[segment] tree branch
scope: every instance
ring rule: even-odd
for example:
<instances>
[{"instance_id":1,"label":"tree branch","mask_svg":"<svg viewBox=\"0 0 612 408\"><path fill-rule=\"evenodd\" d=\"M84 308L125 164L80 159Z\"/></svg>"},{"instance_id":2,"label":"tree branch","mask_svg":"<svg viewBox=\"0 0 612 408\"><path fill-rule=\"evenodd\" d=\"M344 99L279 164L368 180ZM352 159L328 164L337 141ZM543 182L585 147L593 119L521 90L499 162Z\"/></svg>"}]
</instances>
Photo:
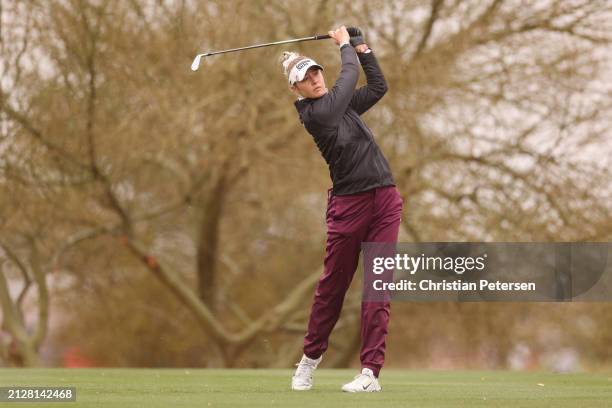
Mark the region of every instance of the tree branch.
<instances>
[{"instance_id":1,"label":"tree branch","mask_svg":"<svg viewBox=\"0 0 612 408\"><path fill-rule=\"evenodd\" d=\"M198 297L188 284L181 280L178 275L170 272L145 250L142 245L132 238L127 238L124 243L132 254L138 258L146 267L150 271L190 310L202 326L218 343L223 344L241 345L249 342L261 332L278 329L290 316L297 309L303 307L303 300L312 294L311 292L321 273L319 269L312 273L295 286L293 290L282 301L240 332L234 333L227 331L221 322L214 316L212 312Z\"/></svg>"},{"instance_id":2,"label":"tree branch","mask_svg":"<svg viewBox=\"0 0 612 408\"><path fill-rule=\"evenodd\" d=\"M433 27L436 20L437 20L439 11L443 4L444 0L431 0L431 8L430 15L426 23L424 28L423 33L419 42L417 48L412 57L413 58L417 57L424 49L432 32Z\"/></svg>"}]
</instances>

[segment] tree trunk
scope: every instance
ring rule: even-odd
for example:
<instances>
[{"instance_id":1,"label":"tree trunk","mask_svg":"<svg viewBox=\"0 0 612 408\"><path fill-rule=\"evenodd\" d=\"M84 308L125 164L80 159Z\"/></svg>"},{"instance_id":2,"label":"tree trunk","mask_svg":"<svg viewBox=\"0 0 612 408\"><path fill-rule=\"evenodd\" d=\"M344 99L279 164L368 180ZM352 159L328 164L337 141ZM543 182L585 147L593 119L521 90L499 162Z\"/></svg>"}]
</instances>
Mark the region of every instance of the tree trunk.
<instances>
[{"instance_id":1,"label":"tree trunk","mask_svg":"<svg viewBox=\"0 0 612 408\"><path fill-rule=\"evenodd\" d=\"M216 181L213 187L209 190L208 194L203 203L201 210L202 215L198 240L197 261L198 297L213 311L215 310L217 285L216 278L217 255L219 239L219 230L222 211L225 194L225 176L223 173Z\"/></svg>"}]
</instances>

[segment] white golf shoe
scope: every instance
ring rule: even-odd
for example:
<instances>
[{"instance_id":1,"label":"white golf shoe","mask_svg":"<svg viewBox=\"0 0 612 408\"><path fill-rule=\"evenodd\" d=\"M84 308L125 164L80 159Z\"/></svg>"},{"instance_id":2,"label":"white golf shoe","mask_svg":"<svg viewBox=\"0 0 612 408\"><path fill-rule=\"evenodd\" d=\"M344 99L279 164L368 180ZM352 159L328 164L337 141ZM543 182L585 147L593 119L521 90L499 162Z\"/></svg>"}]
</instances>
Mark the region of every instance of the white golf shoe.
<instances>
[{"instance_id":1,"label":"white golf shoe","mask_svg":"<svg viewBox=\"0 0 612 408\"><path fill-rule=\"evenodd\" d=\"M310 390L313 384L313 373L322 359L322 355L317 359L310 359L304 354L300 362L296 364L297 368L292 378L292 390L296 390L301 391L306 390Z\"/></svg>"},{"instance_id":2,"label":"white golf shoe","mask_svg":"<svg viewBox=\"0 0 612 408\"><path fill-rule=\"evenodd\" d=\"M372 370L368 368L363 368L361 373L359 375L355 376L354 380L342 386L342 391L347 392L378 392L382 390L377 378L374 375Z\"/></svg>"}]
</instances>

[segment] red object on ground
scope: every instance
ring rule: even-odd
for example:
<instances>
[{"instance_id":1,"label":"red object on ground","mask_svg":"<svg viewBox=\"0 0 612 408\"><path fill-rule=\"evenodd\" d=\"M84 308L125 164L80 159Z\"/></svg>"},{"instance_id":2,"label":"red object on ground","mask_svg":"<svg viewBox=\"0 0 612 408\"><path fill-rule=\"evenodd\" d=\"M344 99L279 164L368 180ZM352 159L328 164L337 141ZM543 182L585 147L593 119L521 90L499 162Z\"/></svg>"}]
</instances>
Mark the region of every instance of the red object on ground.
<instances>
[{"instance_id":1,"label":"red object on ground","mask_svg":"<svg viewBox=\"0 0 612 408\"><path fill-rule=\"evenodd\" d=\"M77 346L71 346L66 349L63 354L63 367L70 368L81 368L94 367L95 365L91 359L84 355L80 348Z\"/></svg>"}]
</instances>

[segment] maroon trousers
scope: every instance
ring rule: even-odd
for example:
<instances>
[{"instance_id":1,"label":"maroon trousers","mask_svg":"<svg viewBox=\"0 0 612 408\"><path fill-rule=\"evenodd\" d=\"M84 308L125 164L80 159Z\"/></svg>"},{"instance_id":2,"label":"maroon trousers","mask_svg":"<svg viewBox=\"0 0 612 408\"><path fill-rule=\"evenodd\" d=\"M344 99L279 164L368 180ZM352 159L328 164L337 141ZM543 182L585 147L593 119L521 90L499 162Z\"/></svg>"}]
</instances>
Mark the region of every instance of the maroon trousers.
<instances>
[{"instance_id":1,"label":"maroon trousers","mask_svg":"<svg viewBox=\"0 0 612 408\"><path fill-rule=\"evenodd\" d=\"M326 219L327 225L327 239L323 273L317 285L308 326L308 331L304 340L304 354L310 358L316 359L324 353L328 346L328 338L339 317L345 295L357 267L362 242L397 242L403 201L396 187L388 186L350 195L334 196L329 189ZM361 302L361 351L360 356L362 368L371 368L377 377L384 363L385 343L390 312L390 302Z\"/></svg>"}]
</instances>

